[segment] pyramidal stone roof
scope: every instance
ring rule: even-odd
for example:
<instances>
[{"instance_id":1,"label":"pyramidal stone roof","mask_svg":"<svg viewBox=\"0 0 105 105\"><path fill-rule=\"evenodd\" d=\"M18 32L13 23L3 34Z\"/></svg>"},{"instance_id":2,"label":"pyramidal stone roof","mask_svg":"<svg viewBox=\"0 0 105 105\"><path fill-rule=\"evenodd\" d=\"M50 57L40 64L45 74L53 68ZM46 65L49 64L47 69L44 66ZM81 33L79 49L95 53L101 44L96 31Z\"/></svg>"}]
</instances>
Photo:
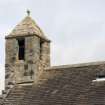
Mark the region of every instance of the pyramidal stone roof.
<instances>
[{"instance_id":1,"label":"pyramidal stone roof","mask_svg":"<svg viewBox=\"0 0 105 105\"><path fill-rule=\"evenodd\" d=\"M32 35L36 35L37 36L48 41L51 41L47 39L43 32L33 19L28 15L29 16L27 16L18 24L16 26L8 36L6 36L6 38L19 37Z\"/></svg>"}]
</instances>

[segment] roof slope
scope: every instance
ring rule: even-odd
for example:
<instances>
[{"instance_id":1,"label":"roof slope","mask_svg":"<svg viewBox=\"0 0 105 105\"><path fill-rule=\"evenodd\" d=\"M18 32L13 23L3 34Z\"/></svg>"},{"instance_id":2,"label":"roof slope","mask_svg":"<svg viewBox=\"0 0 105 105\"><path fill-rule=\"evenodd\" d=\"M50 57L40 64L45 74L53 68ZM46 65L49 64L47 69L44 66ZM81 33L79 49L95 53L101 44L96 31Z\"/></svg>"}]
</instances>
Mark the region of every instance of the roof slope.
<instances>
[{"instance_id":1,"label":"roof slope","mask_svg":"<svg viewBox=\"0 0 105 105\"><path fill-rule=\"evenodd\" d=\"M4 102L4 105L12 105L10 104L15 105L22 105L20 104L20 100L22 100L27 93L31 90L32 90L32 86L20 86L18 85L14 87L10 92Z\"/></svg>"},{"instance_id":2,"label":"roof slope","mask_svg":"<svg viewBox=\"0 0 105 105\"><path fill-rule=\"evenodd\" d=\"M42 38L47 39L44 34L40 28L36 23L30 16L27 16L17 25L16 26L12 31L7 37L11 37L22 36L32 35L36 35Z\"/></svg>"},{"instance_id":3,"label":"roof slope","mask_svg":"<svg viewBox=\"0 0 105 105\"><path fill-rule=\"evenodd\" d=\"M81 66L65 68L50 69L45 71L44 72L41 76L39 81L38 84L34 84L30 89L29 87L26 93L22 95L22 98L17 101L17 99L13 98L12 98L13 96L11 92L10 94L12 99L19 104L13 103L13 102L9 100L11 102L12 102L11 105L105 105L105 82L91 82L96 79L97 74L101 74L99 73L105 71L105 64L99 64L101 65L97 65ZM23 86L23 90L26 90L25 86L24 88ZM17 94L15 97L19 97ZM9 105L9 104L5 104L5 105ZM7 100L9 97L8 95ZM14 90L13 94L15 92Z\"/></svg>"}]
</instances>

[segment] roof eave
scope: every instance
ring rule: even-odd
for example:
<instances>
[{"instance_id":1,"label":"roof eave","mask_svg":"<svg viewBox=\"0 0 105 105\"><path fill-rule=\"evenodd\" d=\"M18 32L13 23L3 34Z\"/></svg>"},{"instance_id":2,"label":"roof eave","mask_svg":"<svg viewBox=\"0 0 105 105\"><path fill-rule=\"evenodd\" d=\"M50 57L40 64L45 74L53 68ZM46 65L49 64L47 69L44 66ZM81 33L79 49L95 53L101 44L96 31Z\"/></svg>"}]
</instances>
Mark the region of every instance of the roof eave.
<instances>
[{"instance_id":1,"label":"roof eave","mask_svg":"<svg viewBox=\"0 0 105 105\"><path fill-rule=\"evenodd\" d=\"M28 35L24 34L22 35L11 35L5 36L5 40L6 39L18 38L25 37L36 36L45 41L50 42L52 41L46 38L47 37L42 37L36 34L26 34Z\"/></svg>"}]
</instances>

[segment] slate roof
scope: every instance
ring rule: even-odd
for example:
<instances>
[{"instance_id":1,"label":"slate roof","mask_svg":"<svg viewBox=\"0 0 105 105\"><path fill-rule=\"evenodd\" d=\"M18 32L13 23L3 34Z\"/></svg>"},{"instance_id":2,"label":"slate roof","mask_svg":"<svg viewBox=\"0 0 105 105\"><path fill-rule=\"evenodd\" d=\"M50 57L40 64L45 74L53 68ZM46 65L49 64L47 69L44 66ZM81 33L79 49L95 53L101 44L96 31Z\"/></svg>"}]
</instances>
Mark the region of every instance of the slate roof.
<instances>
[{"instance_id":1,"label":"slate roof","mask_svg":"<svg viewBox=\"0 0 105 105\"><path fill-rule=\"evenodd\" d=\"M49 41L46 37L43 32L33 19L29 16L27 16L17 25L16 26L8 36L5 37L8 38L17 37L24 36L35 35L39 37L48 41Z\"/></svg>"},{"instance_id":2,"label":"slate roof","mask_svg":"<svg viewBox=\"0 0 105 105\"><path fill-rule=\"evenodd\" d=\"M35 84L34 84L31 86L25 85L27 86L22 86L18 85L14 87L14 88L9 94L6 99L4 103L4 105L105 105L105 81L99 82L93 82L101 72L105 73L105 62L103 63L98 63L84 64L80 65L66 66L52 67L45 70L40 77L38 82Z\"/></svg>"}]
</instances>

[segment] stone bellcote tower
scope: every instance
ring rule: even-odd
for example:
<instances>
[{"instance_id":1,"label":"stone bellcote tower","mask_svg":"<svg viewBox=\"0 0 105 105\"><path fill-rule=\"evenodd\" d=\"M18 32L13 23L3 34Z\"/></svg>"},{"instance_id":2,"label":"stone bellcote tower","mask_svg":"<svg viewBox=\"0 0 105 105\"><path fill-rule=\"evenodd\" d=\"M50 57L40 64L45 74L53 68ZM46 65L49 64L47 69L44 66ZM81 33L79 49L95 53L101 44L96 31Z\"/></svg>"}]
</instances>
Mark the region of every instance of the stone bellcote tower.
<instances>
[{"instance_id":1,"label":"stone bellcote tower","mask_svg":"<svg viewBox=\"0 0 105 105\"><path fill-rule=\"evenodd\" d=\"M13 30L7 37L6 35L6 66L5 64L6 74L5 78L6 84L6 89L8 89L12 87L13 85L17 84L32 83L37 79L40 74L44 69L46 67L50 66L50 40L47 39L44 34L40 28L30 16L30 11L27 11L28 16L25 17Z\"/></svg>"}]
</instances>

